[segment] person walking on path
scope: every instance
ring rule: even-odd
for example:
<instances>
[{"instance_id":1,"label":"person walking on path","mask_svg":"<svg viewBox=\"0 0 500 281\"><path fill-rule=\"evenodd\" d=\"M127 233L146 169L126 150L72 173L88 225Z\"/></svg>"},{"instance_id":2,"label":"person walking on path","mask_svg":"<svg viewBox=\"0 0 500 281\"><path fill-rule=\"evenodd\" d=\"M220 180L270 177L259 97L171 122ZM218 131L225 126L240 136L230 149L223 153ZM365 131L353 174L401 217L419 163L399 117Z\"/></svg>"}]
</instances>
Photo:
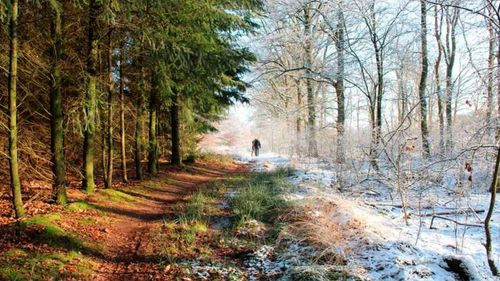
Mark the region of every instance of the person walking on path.
<instances>
[{"instance_id":1,"label":"person walking on path","mask_svg":"<svg viewBox=\"0 0 500 281\"><path fill-rule=\"evenodd\" d=\"M259 156L259 151L261 147L261 144L259 140L258 139L254 139L252 142L252 156Z\"/></svg>"}]
</instances>

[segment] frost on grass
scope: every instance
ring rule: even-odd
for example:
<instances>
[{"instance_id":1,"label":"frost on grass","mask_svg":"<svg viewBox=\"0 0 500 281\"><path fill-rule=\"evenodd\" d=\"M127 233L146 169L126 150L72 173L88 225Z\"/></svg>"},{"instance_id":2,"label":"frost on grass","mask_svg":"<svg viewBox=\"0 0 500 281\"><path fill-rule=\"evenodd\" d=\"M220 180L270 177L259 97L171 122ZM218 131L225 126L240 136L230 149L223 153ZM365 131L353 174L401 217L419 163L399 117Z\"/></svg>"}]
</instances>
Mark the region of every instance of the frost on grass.
<instances>
[{"instance_id":1,"label":"frost on grass","mask_svg":"<svg viewBox=\"0 0 500 281\"><path fill-rule=\"evenodd\" d=\"M487 181L490 167L476 166L472 174L476 184L471 185L460 167L437 166L422 173L404 174L405 182L404 198L406 206L406 215L391 172L382 167L381 174L373 173L368 162L354 162L340 165L334 162L312 158L288 158L273 154L264 154L260 157L236 156L237 161L249 164L255 171L269 171L281 167L291 167L295 172L287 178L293 187L284 197L287 201L294 202L294 208L287 214L290 225L281 231L270 259L283 273L283 278L296 278L295 271L309 272L308 267L339 266L348 270L352 276L368 280L495 280L488 269L484 246L484 231L482 227L458 225L454 221L472 225L481 225L488 202ZM491 225L492 237L500 237L500 213L497 207ZM449 220L435 218L431 228L433 214L450 213ZM499 243L493 243L494 253L500 252ZM417 167L423 163L414 162L413 166ZM496 263L500 261L496 253Z\"/></svg>"},{"instance_id":2,"label":"frost on grass","mask_svg":"<svg viewBox=\"0 0 500 281\"><path fill-rule=\"evenodd\" d=\"M323 250L345 258L347 266L359 276L374 280L494 280L489 271L486 261L484 246L484 233L482 228L457 225L452 221L436 219L430 229L432 214L452 212L451 219L461 222L480 225L482 220L480 211L485 209L488 201L485 183L473 190L456 185L462 181L458 172L448 171L441 177L431 171L424 177L416 179L423 185L427 184L427 188L412 188L407 191L408 209L410 216L406 225L400 201L388 183L362 174L369 165L358 165L354 168L338 167L333 164L308 159L290 161L297 173L289 178L292 184L297 187L295 192L287 196L288 200L301 202L302 210L297 210L303 217L293 234L298 238L310 242ZM500 216L498 207L493 217L492 228L493 237L500 237ZM473 173L476 178L484 177L487 173L478 169ZM460 262L450 262L450 256L459 257ZM494 252L499 253L499 246L497 242L494 246ZM335 236L334 233L345 233L345 237ZM325 207L325 201L330 203L334 208ZM458 209L457 215L452 213Z\"/></svg>"}]
</instances>

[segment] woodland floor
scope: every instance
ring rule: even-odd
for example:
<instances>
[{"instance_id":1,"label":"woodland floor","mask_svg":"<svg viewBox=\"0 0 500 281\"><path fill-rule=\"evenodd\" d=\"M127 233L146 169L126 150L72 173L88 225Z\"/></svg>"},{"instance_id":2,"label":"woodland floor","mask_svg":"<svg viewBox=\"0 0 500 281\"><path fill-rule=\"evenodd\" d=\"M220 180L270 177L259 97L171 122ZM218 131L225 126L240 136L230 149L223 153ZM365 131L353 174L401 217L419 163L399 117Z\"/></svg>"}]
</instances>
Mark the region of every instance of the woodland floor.
<instances>
[{"instance_id":1,"label":"woodland floor","mask_svg":"<svg viewBox=\"0 0 500 281\"><path fill-rule=\"evenodd\" d=\"M28 218L21 221L14 221L9 212L8 195L2 198L0 215L0 279L5 280L192 280L192 275L187 268L181 265L183 260L197 259L203 256L208 260L232 259L245 249L239 246L234 248L219 245L214 237L218 230L199 222L200 208L219 217L229 215L226 211L214 207L218 199L201 199L206 201L211 200L211 206L202 206L192 202L198 190L214 188L222 190L227 180L242 180L248 173L248 166L231 162L207 162L202 161L179 168L166 165L162 166L158 175L142 181L131 181L127 184L110 190L99 189L97 193L89 196L77 189L69 189L71 204L64 208L34 200L27 205Z\"/></svg>"}]
</instances>

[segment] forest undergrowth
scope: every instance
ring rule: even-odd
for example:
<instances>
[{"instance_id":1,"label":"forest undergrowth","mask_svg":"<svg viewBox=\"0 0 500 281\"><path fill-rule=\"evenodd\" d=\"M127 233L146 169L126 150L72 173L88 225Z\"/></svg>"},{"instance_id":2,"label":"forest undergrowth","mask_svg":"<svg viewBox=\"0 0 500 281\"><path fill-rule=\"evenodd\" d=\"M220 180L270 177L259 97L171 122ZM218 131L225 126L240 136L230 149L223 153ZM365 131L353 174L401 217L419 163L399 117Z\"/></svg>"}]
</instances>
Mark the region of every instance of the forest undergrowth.
<instances>
[{"instance_id":1,"label":"forest undergrowth","mask_svg":"<svg viewBox=\"0 0 500 281\"><path fill-rule=\"evenodd\" d=\"M298 251L296 257L281 258L284 253L291 253L289 246L298 244L291 233L297 233L301 218L292 215L296 207L284 197L294 188L287 179L293 171L281 168L271 172L251 172L246 164L237 164L227 157L210 156L201 161L179 167L171 166L163 167L160 175L141 181L133 181L126 185L111 189L99 189L96 194L88 196L79 190L70 189L70 204L64 207L45 204L42 199L34 200L27 205L28 217L18 220L6 219L10 214L3 210L0 228L0 280L275 280L279 278L286 280L321 280L323 275L332 277L324 280L343 280L348 277L342 272L342 259L316 259L311 247L300 246L309 254ZM335 266L319 277L314 269L317 264L330 264ZM310 267L293 271L288 270L295 260ZM314 242L310 240L299 243Z\"/></svg>"}]
</instances>

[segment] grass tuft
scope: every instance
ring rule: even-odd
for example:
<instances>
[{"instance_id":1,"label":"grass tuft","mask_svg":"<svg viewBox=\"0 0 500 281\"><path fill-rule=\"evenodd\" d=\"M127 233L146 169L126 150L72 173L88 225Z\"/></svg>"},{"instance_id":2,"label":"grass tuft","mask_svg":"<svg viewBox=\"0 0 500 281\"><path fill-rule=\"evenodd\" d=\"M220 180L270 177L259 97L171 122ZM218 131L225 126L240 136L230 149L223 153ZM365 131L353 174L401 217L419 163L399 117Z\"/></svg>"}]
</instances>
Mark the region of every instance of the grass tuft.
<instances>
[{"instance_id":1,"label":"grass tuft","mask_svg":"<svg viewBox=\"0 0 500 281\"><path fill-rule=\"evenodd\" d=\"M231 155L223 154L219 154L211 152L202 152L198 157L199 159L210 162L230 163L234 161L234 159Z\"/></svg>"},{"instance_id":2,"label":"grass tuft","mask_svg":"<svg viewBox=\"0 0 500 281\"><path fill-rule=\"evenodd\" d=\"M289 170L280 169L273 172L260 173L254 174L246 185L239 189L237 195L230 200L230 204L234 212L241 221L252 219L268 223L274 223L279 215L289 208L289 203L283 197L290 189L290 185L286 179Z\"/></svg>"},{"instance_id":3,"label":"grass tuft","mask_svg":"<svg viewBox=\"0 0 500 281\"><path fill-rule=\"evenodd\" d=\"M300 266L292 267L287 273L281 280L307 281L328 281L359 280L357 277L351 276L347 273L343 267L334 266L316 265L311 265L307 266Z\"/></svg>"}]
</instances>

